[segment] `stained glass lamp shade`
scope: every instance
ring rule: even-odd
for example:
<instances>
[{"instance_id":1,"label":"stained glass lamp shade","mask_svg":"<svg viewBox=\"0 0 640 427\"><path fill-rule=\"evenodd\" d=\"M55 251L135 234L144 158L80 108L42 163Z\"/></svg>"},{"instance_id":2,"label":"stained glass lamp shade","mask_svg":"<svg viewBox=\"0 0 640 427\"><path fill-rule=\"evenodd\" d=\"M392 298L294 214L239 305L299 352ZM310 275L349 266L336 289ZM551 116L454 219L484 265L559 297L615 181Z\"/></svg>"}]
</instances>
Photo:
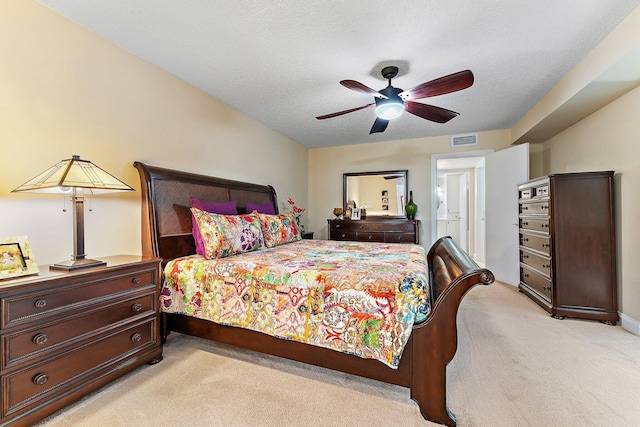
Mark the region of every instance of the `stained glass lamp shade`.
<instances>
[{"instance_id":1,"label":"stained glass lamp shade","mask_svg":"<svg viewBox=\"0 0 640 427\"><path fill-rule=\"evenodd\" d=\"M71 271L76 269L106 265L105 261L87 259L84 247L84 195L110 192L115 191L134 191L131 187L89 161L81 160L79 156L75 155L69 159L63 160L34 178L16 188L11 192L26 192L56 194L69 194L74 204L73 214L74 228L74 252L71 260L61 262L50 266L51 269L55 269Z\"/></svg>"}]
</instances>

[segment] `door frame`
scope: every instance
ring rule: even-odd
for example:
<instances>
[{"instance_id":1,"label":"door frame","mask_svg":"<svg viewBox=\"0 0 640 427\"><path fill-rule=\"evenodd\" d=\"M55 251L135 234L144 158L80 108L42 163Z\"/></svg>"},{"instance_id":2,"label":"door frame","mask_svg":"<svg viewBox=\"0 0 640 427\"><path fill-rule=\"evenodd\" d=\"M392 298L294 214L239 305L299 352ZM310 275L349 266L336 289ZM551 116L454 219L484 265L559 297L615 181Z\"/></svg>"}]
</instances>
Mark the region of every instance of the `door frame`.
<instances>
[{"instance_id":1,"label":"door frame","mask_svg":"<svg viewBox=\"0 0 640 427\"><path fill-rule=\"evenodd\" d=\"M449 159L473 157L484 157L495 152L494 148L493 149L481 150L473 151L440 153L431 155L431 181L432 185L431 196L431 231L432 245L437 239L437 177L438 173L437 164L438 160Z\"/></svg>"}]
</instances>

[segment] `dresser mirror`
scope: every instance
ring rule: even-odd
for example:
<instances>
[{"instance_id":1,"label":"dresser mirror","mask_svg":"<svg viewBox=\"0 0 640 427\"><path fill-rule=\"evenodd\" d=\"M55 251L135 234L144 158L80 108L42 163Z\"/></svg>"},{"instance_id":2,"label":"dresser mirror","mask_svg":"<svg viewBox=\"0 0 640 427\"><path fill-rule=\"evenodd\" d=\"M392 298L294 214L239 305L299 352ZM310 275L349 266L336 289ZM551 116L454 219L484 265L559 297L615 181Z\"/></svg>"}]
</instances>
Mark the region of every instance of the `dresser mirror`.
<instances>
[{"instance_id":1,"label":"dresser mirror","mask_svg":"<svg viewBox=\"0 0 640 427\"><path fill-rule=\"evenodd\" d=\"M343 173L343 207L348 208L359 208L363 219L371 217L405 218L404 207L407 202L407 188L408 170Z\"/></svg>"}]
</instances>

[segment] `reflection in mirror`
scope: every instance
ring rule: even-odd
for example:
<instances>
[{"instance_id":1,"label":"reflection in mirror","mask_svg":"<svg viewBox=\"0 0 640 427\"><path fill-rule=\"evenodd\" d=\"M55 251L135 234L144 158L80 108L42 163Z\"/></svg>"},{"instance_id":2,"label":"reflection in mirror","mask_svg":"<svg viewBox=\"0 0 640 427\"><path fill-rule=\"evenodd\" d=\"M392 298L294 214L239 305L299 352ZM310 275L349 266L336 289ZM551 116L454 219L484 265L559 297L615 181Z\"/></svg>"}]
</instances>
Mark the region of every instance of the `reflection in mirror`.
<instances>
[{"instance_id":1,"label":"reflection in mirror","mask_svg":"<svg viewBox=\"0 0 640 427\"><path fill-rule=\"evenodd\" d=\"M407 186L408 170L387 171L354 173L343 173L343 203L344 207L366 209L366 217L374 216L379 217L383 216L396 218L405 216L404 207L407 202Z\"/></svg>"}]
</instances>

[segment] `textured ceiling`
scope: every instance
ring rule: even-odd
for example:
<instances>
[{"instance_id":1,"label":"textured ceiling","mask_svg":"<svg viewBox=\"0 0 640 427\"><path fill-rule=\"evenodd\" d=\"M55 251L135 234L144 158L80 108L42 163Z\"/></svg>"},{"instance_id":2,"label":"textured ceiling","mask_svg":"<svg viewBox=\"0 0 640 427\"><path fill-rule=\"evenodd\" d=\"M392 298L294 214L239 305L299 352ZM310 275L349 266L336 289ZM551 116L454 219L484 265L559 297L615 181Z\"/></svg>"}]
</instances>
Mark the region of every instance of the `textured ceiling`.
<instances>
[{"instance_id":1,"label":"textured ceiling","mask_svg":"<svg viewBox=\"0 0 640 427\"><path fill-rule=\"evenodd\" d=\"M407 0L396 2L373 0L330 1L272 0L268 1L228 0L38 0L46 5L138 56L154 64L307 147L320 147L453 134L510 128L621 21L639 4L640 0L502 0L448 0ZM380 75L381 67L398 64L400 72L392 85L405 89L450 73L470 69L475 74L475 83L470 89L418 101L460 112L459 116L444 124L437 124L406 113L391 122L384 133L368 135L376 115L371 108L325 120L315 120L316 116L361 106L373 101L373 97L343 88L339 80L353 79L379 91L387 85Z\"/></svg>"}]
</instances>

